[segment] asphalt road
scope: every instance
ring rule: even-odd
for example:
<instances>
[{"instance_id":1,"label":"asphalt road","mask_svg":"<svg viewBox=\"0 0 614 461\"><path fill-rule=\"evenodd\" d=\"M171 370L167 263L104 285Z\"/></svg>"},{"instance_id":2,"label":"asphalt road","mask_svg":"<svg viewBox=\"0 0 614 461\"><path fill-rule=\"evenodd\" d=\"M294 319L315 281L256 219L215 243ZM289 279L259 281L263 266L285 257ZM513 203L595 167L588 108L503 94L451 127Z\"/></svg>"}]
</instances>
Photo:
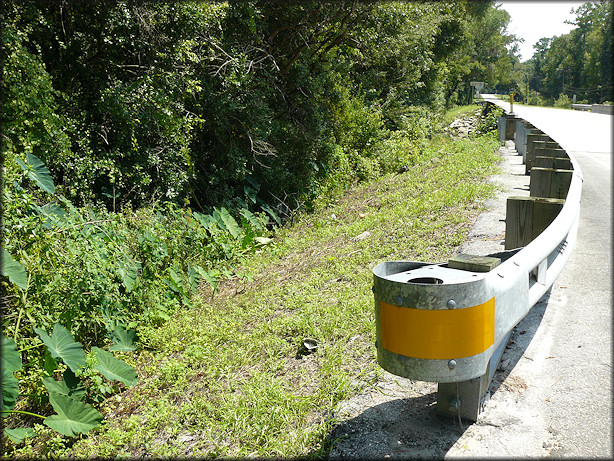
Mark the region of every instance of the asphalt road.
<instances>
[{"instance_id":1,"label":"asphalt road","mask_svg":"<svg viewBox=\"0 0 614 461\"><path fill-rule=\"evenodd\" d=\"M532 402L519 402L520 406L531 404L554 437L553 454L576 457L612 457L612 275L611 271L612 249L611 201L612 115L549 108L527 107L515 104L513 110L516 115L543 130L578 161L584 179L579 227L576 245L567 264L553 285L540 328L527 350L535 354L533 367L528 366L535 382L540 382L540 395ZM509 103L496 103L509 112Z\"/></svg>"},{"instance_id":2,"label":"asphalt road","mask_svg":"<svg viewBox=\"0 0 614 461\"><path fill-rule=\"evenodd\" d=\"M560 109L525 107L514 104L514 113L543 130L562 145L578 162L584 178L580 219L577 241L569 260L552 287L515 328L490 388L492 397L476 423L459 425L458 421L438 417L435 413L436 384L414 381L385 373L375 387L341 404L337 412L342 421L330 436L336 443L329 458L380 458L405 459L412 458L503 457L520 458L548 456L578 458L612 458L612 341L611 206L612 116ZM475 254L488 254L503 250L505 207L507 196L528 195L529 177L525 175L521 156L517 155L512 141L499 149L504 173L492 179L504 189L497 197L485 203L487 210L479 216L459 252ZM509 111L509 103L497 101L498 105Z\"/></svg>"}]
</instances>

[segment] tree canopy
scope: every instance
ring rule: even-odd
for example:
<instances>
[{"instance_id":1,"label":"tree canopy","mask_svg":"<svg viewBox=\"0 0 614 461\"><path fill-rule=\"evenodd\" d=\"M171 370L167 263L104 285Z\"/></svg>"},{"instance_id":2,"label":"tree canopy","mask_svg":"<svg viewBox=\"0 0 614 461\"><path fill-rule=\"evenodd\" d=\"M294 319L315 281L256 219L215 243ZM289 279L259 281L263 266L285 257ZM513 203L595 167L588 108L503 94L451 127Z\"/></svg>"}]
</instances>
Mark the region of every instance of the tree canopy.
<instances>
[{"instance_id":1,"label":"tree canopy","mask_svg":"<svg viewBox=\"0 0 614 461\"><path fill-rule=\"evenodd\" d=\"M535 51L531 59L523 66L524 76L518 75L520 82L528 78L530 88L540 93L543 98L551 101L562 96L571 99L575 94L578 101L582 100L588 103L614 102L612 94L612 51L613 47L612 28L612 2L606 1L584 3L573 11L577 17L571 23L576 27L567 34L540 39L534 46ZM525 94L526 84L519 84L519 91Z\"/></svg>"},{"instance_id":2,"label":"tree canopy","mask_svg":"<svg viewBox=\"0 0 614 461\"><path fill-rule=\"evenodd\" d=\"M434 112L452 104L471 102L470 80L485 80L491 85L507 85L515 57L506 47L516 39L505 32L510 17L491 1L413 2L306 1L289 3L262 1L201 2L153 2L138 0L83 2L74 0L46 1L5 1L3 15L3 113L5 127L3 152L10 157L34 153L48 165L61 192L75 203L96 202L110 207L137 207L163 199L205 210L220 204L248 202L273 205L280 213L307 204L333 175L338 184L368 177L395 166L377 155L379 145L399 130L416 139L426 110Z\"/></svg>"}]
</instances>

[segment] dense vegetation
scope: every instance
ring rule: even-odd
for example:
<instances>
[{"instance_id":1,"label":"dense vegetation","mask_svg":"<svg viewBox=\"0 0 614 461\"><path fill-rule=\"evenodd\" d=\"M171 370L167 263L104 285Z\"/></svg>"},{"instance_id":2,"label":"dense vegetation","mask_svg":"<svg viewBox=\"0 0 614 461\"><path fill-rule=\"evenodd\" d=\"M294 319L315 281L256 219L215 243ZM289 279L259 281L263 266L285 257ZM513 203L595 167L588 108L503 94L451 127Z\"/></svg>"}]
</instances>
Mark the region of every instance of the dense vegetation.
<instances>
[{"instance_id":1,"label":"dense vegetation","mask_svg":"<svg viewBox=\"0 0 614 461\"><path fill-rule=\"evenodd\" d=\"M134 351L160 349L158 329L177 314L201 306L200 295L216 296L220 283L250 284L255 274L240 268L248 256L267 251L277 227L292 220L298 210L311 211L351 186L396 172L400 167L425 166L434 149L432 138L445 109L473 101L470 80L481 80L501 89L514 84L510 72L518 61L511 50L515 39L504 31L510 16L491 2L242 2L61 1L57 2L5 1L2 13L2 200L3 416L10 414L11 440L22 440L40 418L51 428L70 437L100 423L98 408L109 396L136 384ZM467 188L458 192L466 203L478 195Z\"/></svg>"},{"instance_id":2,"label":"dense vegetation","mask_svg":"<svg viewBox=\"0 0 614 461\"><path fill-rule=\"evenodd\" d=\"M470 80L486 79L493 84L507 77L514 58L505 47L512 39L504 34L509 15L487 2L367 3L349 2L234 2L226 3L117 1L83 2L65 0L60 2L5 2L3 34L5 149L9 173L15 169L12 157L32 153L48 165L60 193L76 205L91 204L115 212L168 200L207 213L215 206L269 205L284 217L302 205L308 206L323 187L342 186L395 169L420 154L419 138L429 129L427 111L471 100ZM387 140L404 132L396 152L389 152Z\"/></svg>"},{"instance_id":3,"label":"dense vegetation","mask_svg":"<svg viewBox=\"0 0 614 461\"><path fill-rule=\"evenodd\" d=\"M312 211L299 213L293 223L278 229L272 242L243 259L233 270L243 276L220 281L215 291L204 285L189 298L191 308L179 309L164 322L137 326L138 339L135 350L120 353L137 370L138 382L126 389L124 382L95 382L99 365L88 365L85 383L87 402L98 396L105 398L96 407L105 420L87 434L66 438L48 427L47 422L21 413L7 418L9 428L24 426L35 435L18 444L6 443L8 457L140 458L275 457L324 457L334 441L329 432L337 420L335 405L376 382L381 371L375 362L372 281L371 268L382 260L446 261L463 241L483 201L496 187L482 179L496 171L497 134L451 138L443 131L459 108L445 115L423 147L423 154L404 171L361 183L333 197L322 197ZM49 415L50 405L36 405L22 397L15 408ZM28 393L26 380L35 378L32 364L27 372L16 371L22 393ZM485 116L480 130L492 129L496 113ZM157 225L158 247L172 239ZM318 346L316 352L304 349L303 338L311 338ZM112 351L131 343L113 335ZM24 363L31 363L31 351L22 351ZM47 390L53 406L52 394L59 385ZM476 113L475 105L460 109ZM454 434L455 421L450 422L450 432ZM130 296L139 290L140 278ZM47 376L42 383L53 384Z\"/></svg>"},{"instance_id":4,"label":"dense vegetation","mask_svg":"<svg viewBox=\"0 0 614 461\"><path fill-rule=\"evenodd\" d=\"M554 105L570 108L574 95L577 103L614 103L612 74L612 52L614 47L613 36L612 10L613 6L612 1L601 1L592 3L586 3L575 9L576 20L572 22L575 28L567 34L559 36L542 38L534 46L535 52L531 59L516 66L517 94L528 103L538 105Z\"/></svg>"}]
</instances>

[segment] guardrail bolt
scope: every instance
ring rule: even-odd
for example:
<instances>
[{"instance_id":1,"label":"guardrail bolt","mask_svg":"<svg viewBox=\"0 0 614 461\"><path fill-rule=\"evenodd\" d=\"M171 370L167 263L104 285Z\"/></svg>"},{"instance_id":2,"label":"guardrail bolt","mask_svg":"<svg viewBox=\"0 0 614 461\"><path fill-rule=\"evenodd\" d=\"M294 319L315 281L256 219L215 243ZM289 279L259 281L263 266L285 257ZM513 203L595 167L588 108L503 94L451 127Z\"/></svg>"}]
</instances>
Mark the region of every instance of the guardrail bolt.
<instances>
[{"instance_id":1,"label":"guardrail bolt","mask_svg":"<svg viewBox=\"0 0 614 461\"><path fill-rule=\"evenodd\" d=\"M453 300L449 300L447 303L447 307L450 309L452 309L456 307L456 302Z\"/></svg>"},{"instance_id":2,"label":"guardrail bolt","mask_svg":"<svg viewBox=\"0 0 614 461\"><path fill-rule=\"evenodd\" d=\"M396 298L396 302L400 305L403 304L403 298L399 296L399 297Z\"/></svg>"},{"instance_id":3,"label":"guardrail bolt","mask_svg":"<svg viewBox=\"0 0 614 461\"><path fill-rule=\"evenodd\" d=\"M448 365L449 369L451 369L451 370L455 368L457 364L458 363L454 360L449 360Z\"/></svg>"}]
</instances>

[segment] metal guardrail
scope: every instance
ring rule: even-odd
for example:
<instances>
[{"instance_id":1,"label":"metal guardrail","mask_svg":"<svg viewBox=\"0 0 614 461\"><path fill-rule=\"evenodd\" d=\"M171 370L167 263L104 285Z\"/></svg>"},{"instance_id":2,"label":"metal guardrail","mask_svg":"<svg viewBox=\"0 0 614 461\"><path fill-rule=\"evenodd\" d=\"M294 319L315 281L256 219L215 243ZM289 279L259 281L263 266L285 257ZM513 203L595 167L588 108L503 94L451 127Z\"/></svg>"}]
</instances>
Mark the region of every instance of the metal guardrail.
<instances>
[{"instance_id":1,"label":"metal guardrail","mask_svg":"<svg viewBox=\"0 0 614 461\"><path fill-rule=\"evenodd\" d=\"M382 368L394 374L408 378L439 383L437 412L441 414L476 420L488 396L487 389L513 329L548 290L565 265L575 244L578 227L582 184L583 180L579 166L572 156L567 155L572 165L570 184L564 199L534 198L535 207L554 203L560 210L552 222L526 245L486 256L486 266L458 266L457 261L437 264L420 262L385 261L373 268L378 362ZM508 115L499 127L504 139L517 139L517 143L527 149L527 137L532 132L525 121ZM522 158L534 156L537 143L532 143ZM544 176L531 173L531 181L537 181ZM506 221L512 217L509 198ZM520 129L509 130L508 120ZM506 249L508 228L515 223L506 222ZM536 173L543 173L544 168L533 168ZM551 170L553 175L563 170Z\"/></svg>"},{"instance_id":2,"label":"metal guardrail","mask_svg":"<svg viewBox=\"0 0 614 461\"><path fill-rule=\"evenodd\" d=\"M592 106L591 104L572 104L572 109L577 110L585 111L589 111L591 110Z\"/></svg>"},{"instance_id":3,"label":"metal guardrail","mask_svg":"<svg viewBox=\"0 0 614 461\"><path fill-rule=\"evenodd\" d=\"M590 111L594 113L610 114L614 114L614 105L598 104L572 104L572 109L577 110L586 111Z\"/></svg>"}]
</instances>

